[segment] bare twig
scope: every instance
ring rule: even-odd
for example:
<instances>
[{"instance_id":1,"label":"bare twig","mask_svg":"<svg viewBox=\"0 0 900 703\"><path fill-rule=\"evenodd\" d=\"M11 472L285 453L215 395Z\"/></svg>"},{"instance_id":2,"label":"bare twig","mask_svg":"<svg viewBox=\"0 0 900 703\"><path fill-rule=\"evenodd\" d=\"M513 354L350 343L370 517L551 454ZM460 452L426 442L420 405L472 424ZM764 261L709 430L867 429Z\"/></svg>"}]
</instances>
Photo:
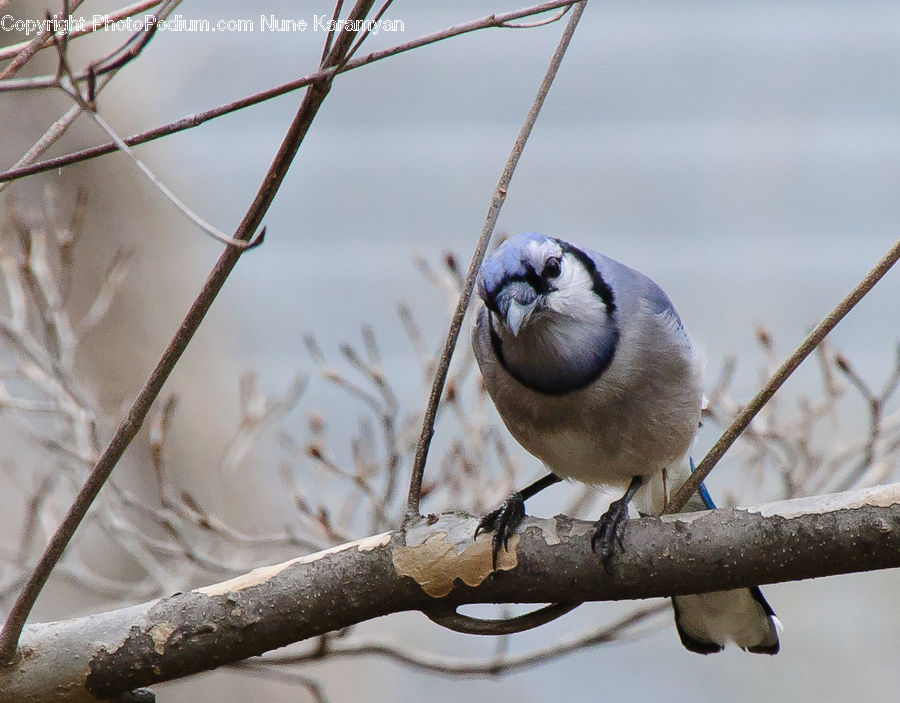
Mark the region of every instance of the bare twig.
<instances>
[{"instance_id":1,"label":"bare twig","mask_svg":"<svg viewBox=\"0 0 900 703\"><path fill-rule=\"evenodd\" d=\"M128 146L134 146L198 126L208 121L241 109L252 106L326 79L332 75L333 70L320 70L298 79L206 111L188 116L162 126L123 139ZM437 32L351 60L341 67L339 72L343 73L395 55L450 38L483 29L501 27L507 22L566 6L572 5L575 0L555 0L504 14L490 15L484 18ZM105 144L33 164L31 162L51 144L47 144L41 150L32 149L11 168L0 173L0 190L4 183L38 173L112 153L119 149L114 142ZM0 91L26 87L9 81L0 81ZM54 76L45 76L37 87L52 87L56 85ZM78 75L75 79L82 80L87 76ZM74 109L73 119L80 112ZM22 79L34 83L36 79Z\"/></svg>"},{"instance_id":2,"label":"bare twig","mask_svg":"<svg viewBox=\"0 0 900 703\"><path fill-rule=\"evenodd\" d=\"M308 692L314 703L329 703L321 686L318 682L297 672L284 670L277 667L251 663L247 664L239 663L234 668L253 675L263 677L268 680L278 680L300 686Z\"/></svg>"},{"instance_id":3,"label":"bare twig","mask_svg":"<svg viewBox=\"0 0 900 703\"><path fill-rule=\"evenodd\" d=\"M143 0L105 15L106 22L114 22L139 14L152 7L160 4L162 0ZM22 51L29 49L34 40L22 42L7 46L0 49L0 61L10 59ZM99 30L105 27L103 23L94 24L86 22L83 27L69 31L68 36L70 40ZM53 38L47 38L37 49L41 50L53 46ZM0 3L0 9L2 9L2 3Z\"/></svg>"},{"instance_id":4,"label":"bare twig","mask_svg":"<svg viewBox=\"0 0 900 703\"><path fill-rule=\"evenodd\" d=\"M91 63L87 70L87 80L91 83L99 76L115 71L124 66L139 55L143 49L156 33L159 26L159 20L172 12L181 0L164 0L158 14L146 17L142 27L120 46L105 57Z\"/></svg>"},{"instance_id":5,"label":"bare twig","mask_svg":"<svg viewBox=\"0 0 900 703\"><path fill-rule=\"evenodd\" d=\"M119 289L124 282L128 274L131 262L131 252L118 251L114 256L109 266L98 291L90 307L80 321L77 327L77 336L82 339L86 334L97 326L107 313Z\"/></svg>"},{"instance_id":6,"label":"bare twig","mask_svg":"<svg viewBox=\"0 0 900 703\"><path fill-rule=\"evenodd\" d=\"M15 56L14 60L0 72L0 80L8 78L12 76L28 62L48 41L52 43L53 33L51 29L45 28L43 32L27 42L22 47ZM67 19L67 15L82 4L83 0L75 0L70 7L67 3L64 11L50 17L51 22L57 22Z\"/></svg>"},{"instance_id":7,"label":"bare twig","mask_svg":"<svg viewBox=\"0 0 900 703\"><path fill-rule=\"evenodd\" d=\"M355 54L363 42L368 36L372 26L379 21L390 6L393 0L386 0L372 18L371 23L367 25L362 33L360 33L355 42L337 68L338 73Z\"/></svg>"},{"instance_id":8,"label":"bare twig","mask_svg":"<svg viewBox=\"0 0 900 703\"><path fill-rule=\"evenodd\" d=\"M465 286L461 294L449 328L426 408L411 475L407 503L406 520L412 519L418 515L425 464L434 430L434 423L453 352L470 300L476 276L481 265L516 167L579 21L585 8L585 1L576 5L555 51L532 104L516 139L491 200L487 216L467 273Z\"/></svg>"},{"instance_id":9,"label":"bare twig","mask_svg":"<svg viewBox=\"0 0 900 703\"><path fill-rule=\"evenodd\" d=\"M763 388L756 394L710 450L681 488L669 500L664 512L671 513L680 510L725 453L786 380L825 337L889 270L900 257L900 241L899 239L864 277L824 318L775 372Z\"/></svg>"},{"instance_id":10,"label":"bare twig","mask_svg":"<svg viewBox=\"0 0 900 703\"><path fill-rule=\"evenodd\" d=\"M343 5L343 0L336 0L335 7L333 11L331 20L321 56L320 63L324 63L325 59L330 51L335 34L336 22L340 15Z\"/></svg>"},{"instance_id":11,"label":"bare twig","mask_svg":"<svg viewBox=\"0 0 900 703\"><path fill-rule=\"evenodd\" d=\"M506 617L494 619L477 618L459 613L455 610L426 612L425 615L433 622L447 629L465 634L486 635L508 635L533 629L559 618L578 607L582 603L554 603L515 617Z\"/></svg>"},{"instance_id":12,"label":"bare twig","mask_svg":"<svg viewBox=\"0 0 900 703\"><path fill-rule=\"evenodd\" d=\"M884 437L884 408L896 389L900 375L900 348L898 346L892 370L880 393L875 393L856 371L850 361L841 355L836 358L835 363L837 367L857 390L866 404L869 414L869 424L867 437L863 445L863 450L855 465L837 486L837 491L847 490L855 485L878 460L879 441Z\"/></svg>"},{"instance_id":13,"label":"bare twig","mask_svg":"<svg viewBox=\"0 0 900 703\"><path fill-rule=\"evenodd\" d=\"M39 139L16 162L11 169L14 170L28 166L55 143L69 128L84 109L83 101L77 90L76 84L79 78L72 76L70 71L69 86L78 97L76 103L51 125ZM89 81L88 90L88 101L92 104L95 98L116 75L118 67L99 77L99 82L90 68L86 74ZM167 0L156 14L158 21L167 17L179 5L179 0ZM60 87L60 70L64 65L64 49L60 54L60 60L57 67L57 73L51 77L46 87ZM43 41L50 41L52 45L59 46L56 35L45 33ZM0 193L7 187L8 182L0 178ZM0 91L2 88L8 81L0 81ZM114 143L112 151L118 147ZM7 68L14 66L15 62Z\"/></svg>"},{"instance_id":14,"label":"bare twig","mask_svg":"<svg viewBox=\"0 0 900 703\"><path fill-rule=\"evenodd\" d=\"M266 398L260 393L255 372L245 372L241 378L241 418L239 427L228 444L221 460L220 467L221 474L225 483L229 483L234 479L234 474L240 467L250 448L264 431L286 415L295 407L306 388L307 379L299 377L295 378L283 396L278 398Z\"/></svg>"},{"instance_id":15,"label":"bare twig","mask_svg":"<svg viewBox=\"0 0 900 703\"><path fill-rule=\"evenodd\" d=\"M252 241L241 241L229 236L208 222L190 208L167 186L162 182L113 129L95 109L86 112L110 137L119 150L123 152L171 204L206 234L220 242L229 246L245 249L255 246Z\"/></svg>"},{"instance_id":16,"label":"bare twig","mask_svg":"<svg viewBox=\"0 0 900 703\"><path fill-rule=\"evenodd\" d=\"M206 234L224 244L244 249L254 246L253 242L236 240L230 237L208 222L190 208L170 189L162 182L122 139L99 113L94 99L96 91L93 72L96 66L96 75L108 74L117 70L138 56L140 52L153 36L158 25L157 21L152 21L109 57L93 64L87 98L81 95L76 86L66 55L67 44L53 36L58 52L58 68L56 76L56 85L73 99L82 112L86 113L111 138L113 142L135 165L165 198ZM170 12L178 3L170 1L163 6L162 12Z\"/></svg>"},{"instance_id":17,"label":"bare twig","mask_svg":"<svg viewBox=\"0 0 900 703\"><path fill-rule=\"evenodd\" d=\"M571 4L570 6L564 7L549 17L544 19L526 23L521 23L505 22L502 26L506 28L519 29L528 29L543 26L557 22L565 16L571 9Z\"/></svg>"},{"instance_id":18,"label":"bare twig","mask_svg":"<svg viewBox=\"0 0 900 703\"><path fill-rule=\"evenodd\" d=\"M496 656L485 661L475 660L462 660L411 650L398 643L382 642L364 642L341 644L330 644L324 652L329 658L372 656L383 657L416 670L445 675L494 676L506 674L556 660L574 652L594 646L633 639L647 630L633 633L632 629L659 614L670 611L668 603L662 602L640 608L612 624L599 627L577 636L519 656ZM298 664L316 661L324 654L314 651L296 655L279 655L248 660L235 665L239 668L262 667L272 668L277 665Z\"/></svg>"}]
</instances>

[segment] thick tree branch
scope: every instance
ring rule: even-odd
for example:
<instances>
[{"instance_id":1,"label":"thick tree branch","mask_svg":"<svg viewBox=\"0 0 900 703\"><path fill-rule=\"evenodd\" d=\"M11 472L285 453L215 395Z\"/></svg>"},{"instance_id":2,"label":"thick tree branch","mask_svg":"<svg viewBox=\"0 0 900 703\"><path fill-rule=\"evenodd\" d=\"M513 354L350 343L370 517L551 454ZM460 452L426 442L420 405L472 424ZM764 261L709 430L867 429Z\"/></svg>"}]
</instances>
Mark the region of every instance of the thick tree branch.
<instances>
[{"instance_id":1,"label":"thick tree branch","mask_svg":"<svg viewBox=\"0 0 900 703\"><path fill-rule=\"evenodd\" d=\"M675 515L629 521L626 529L624 553L616 557L612 577L600 568L588 542L593 525L561 516L551 519L528 518L492 576L489 535L472 542L477 519L459 512L427 517L400 531L374 536L274 566L261 568L230 581L119 610L61 622L28 626L22 636L19 659L0 673L0 702L93 700L152 683L192 674L389 613L412 610L448 613L460 604L482 602L562 602L659 597L900 566L900 483L878 488L769 504L755 508Z\"/></svg>"}]
</instances>

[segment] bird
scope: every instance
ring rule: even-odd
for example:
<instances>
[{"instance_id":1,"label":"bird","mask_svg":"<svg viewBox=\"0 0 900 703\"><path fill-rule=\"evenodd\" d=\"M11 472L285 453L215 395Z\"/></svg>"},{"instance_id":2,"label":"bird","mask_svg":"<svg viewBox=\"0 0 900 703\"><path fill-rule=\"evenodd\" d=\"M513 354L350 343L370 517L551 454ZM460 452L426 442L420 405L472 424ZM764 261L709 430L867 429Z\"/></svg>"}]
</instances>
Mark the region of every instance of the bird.
<instances>
[{"instance_id":1,"label":"bird","mask_svg":"<svg viewBox=\"0 0 900 703\"><path fill-rule=\"evenodd\" d=\"M700 424L703 399L702 361L668 295L649 277L607 256L540 233L528 232L508 238L483 261L476 282L478 304L472 334L473 349L486 389L510 434L551 472L510 496L480 520L474 536L491 531L493 563L525 515L525 499L566 478L601 487L628 486L621 498L612 501L592 532L591 546L609 572L617 548L624 549L624 528L632 498L641 514L661 514L669 490L678 488L693 468L689 453ZM719 653L730 641L750 653L778 653L780 623L758 587L672 597L676 629L685 648L700 654ZM683 510L707 510L716 507L702 484Z\"/></svg>"}]
</instances>

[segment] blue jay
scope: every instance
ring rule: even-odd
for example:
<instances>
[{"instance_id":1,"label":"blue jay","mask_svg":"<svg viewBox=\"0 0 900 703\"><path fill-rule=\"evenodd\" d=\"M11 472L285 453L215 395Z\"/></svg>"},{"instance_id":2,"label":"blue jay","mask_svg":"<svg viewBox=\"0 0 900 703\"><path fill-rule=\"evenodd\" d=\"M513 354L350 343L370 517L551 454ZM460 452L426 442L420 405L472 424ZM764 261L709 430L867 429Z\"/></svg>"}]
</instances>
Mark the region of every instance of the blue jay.
<instances>
[{"instance_id":1,"label":"blue jay","mask_svg":"<svg viewBox=\"0 0 900 703\"><path fill-rule=\"evenodd\" d=\"M508 239L485 260L478 277L477 292L484 304L478 308L472 343L486 388L509 431L523 447L542 461L551 473L510 497L482 519L475 533L492 530L493 561L525 515L524 500L566 477L592 485L628 485L622 498L613 502L597 524L590 544L608 570L617 543L623 549L622 533L632 498L642 514L660 514L669 490L679 487L691 469L688 454L699 425L702 399L701 363L667 294L648 277L612 259L549 236L529 232ZM686 649L703 654L721 651L729 640L749 652L775 654L779 649L777 618L758 587L672 598L676 627ZM703 487L684 508L691 511L715 508Z\"/></svg>"}]
</instances>

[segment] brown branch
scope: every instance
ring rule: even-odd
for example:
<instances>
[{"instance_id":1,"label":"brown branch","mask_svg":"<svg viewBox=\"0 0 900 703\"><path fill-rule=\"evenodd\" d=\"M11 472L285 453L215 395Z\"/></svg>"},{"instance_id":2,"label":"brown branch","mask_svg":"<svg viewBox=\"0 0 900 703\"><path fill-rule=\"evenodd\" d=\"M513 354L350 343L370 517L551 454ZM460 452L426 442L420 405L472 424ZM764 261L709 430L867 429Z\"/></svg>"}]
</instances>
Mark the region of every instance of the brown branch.
<instances>
[{"instance_id":1,"label":"brown branch","mask_svg":"<svg viewBox=\"0 0 900 703\"><path fill-rule=\"evenodd\" d=\"M506 635L522 632L541 626L559 618L576 608L582 603L553 603L527 613L518 616L489 619L479 618L462 614L453 609L446 611L441 610L426 612L426 616L434 623L450 630L464 634L487 635Z\"/></svg>"},{"instance_id":2,"label":"brown branch","mask_svg":"<svg viewBox=\"0 0 900 703\"><path fill-rule=\"evenodd\" d=\"M21 659L0 672L0 701L90 700L203 671L394 612L445 610L465 603L560 602L649 598L702 592L900 566L900 483L875 489L775 503L745 510L729 509L629 521L625 529L626 550L615 558L612 575L599 568L589 542L593 524L559 516L551 520L527 518L501 563L501 571L492 574L489 536L471 540L477 518L455 512L413 523L403 531L377 535L274 566L260 568L226 582L115 611L54 623L30 625L23 634Z\"/></svg>"},{"instance_id":3,"label":"brown branch","mask_svg":"<svg viewBox=\"0 0 900 703\"><path fill-rule=\"evenodd\" d=\"M864 277L823 319L774 373L763 388L756 394L700 462L693 473L669 501L665 509L665 513L674 513L681 509L726 452L781 386L825 337L875 285L900 258L900 241L899 239Z\"/></svg>"},{"instance_id":4,"label":"brown branch","mask_svg":"<svg viewBox=\"0 0 900 703\"><path fill-rule=\"evenodd\" d=\"M320 63L324 63L326 57L330 51L335 31L336 21L339 17L342 10L343 0L336 0L335 6L332 15L331 24L329 24L329 28L324 45L320 61Z\"/></svg>"},{"instance_id":5,"label":"brown branch","mask_svg":"<svg viewBox=\"0 0 900 703\"><path fill-rule=\"evenodd\" d=\"M28 616L51 573L94 500L124 452L140 428L153 403L243 252L240 248L228 247L223 253L162 356L97 462L50 541L13 606L0 633L0 660L9 661L15 654L17 641ZM330 80L310 85L276 156L266 174L255 198L235 232L233 237L240 241L250 241L272 202L298 150L331 86ZM339 36L324 65L326 69L341 61L355 33L345 27ZM350 17L364 18L374 0L358 0Z\"/></svg>"},{"instance_id":6,"label":"brown branch","mask_svg":"<svg viewBox=\"0 0 900 703\"><path fill-rule=\"evenodd\" d=\"M142 172L161 194L206 234L223 243L242 249L252 248L257 243L233 239L213 226L192 210L170 189L164 184L121 138L99 113L95 99L97 91L96 76L114 73L136 58L155 34L159 19L156 15L148 17L142 30L137 33L122 46L106 58L92 64L89 68L89 78L86 97L82 95L75 85L75 81L67 57L67 42L54 38L58 56L58 66L56 76L56 86L72 98L81 111L91 117L98 126L110 136L118 149L130 158L137 168ZM181 0L168 0L160 10L161 14L169 13ZM100 66L108 60L108 65Z\"/></svg>"},{"instance_id":7,"label":"brown branch","mask_svg":"<svg viewBox=\"0 0 900 703\"><path fill-rule=\"evenodd\" d=\"M35 160L61 138L82 112L84 100L82 100L73 78L71 86L74 96L79 96L75 104L53 123L35 143L16 161L11 170L27 166ZM88 102L94 103L96 97L117 74L117 70L113 70L99 77L99 82L92 72L87 72L88 82ZM163 19L178 6L178 0L166 0L156 14L158 20ZM57 66L57 73L50 78L51 82L47 87L62 87L59 82L60 75L59 70L64 65L61 60ZM49 38L54 46L58 46L56 36L51 34ZM9 184L0 179L0 192ZM1 87L8 81L0 81Z\"/></svg>"},{"instance_id":8,"label":"brown branch","mask_svg":"<svg viewBox=\"0 0 900 703\"><path fill-rule=\"evenodd\" d=\"M12 62L0 71L0 81L14 75L48 42L52 45L54 33L46 28L42 33L29 40L16 55ZM57 22L61 20L67 19L66 15L81 5L84 0L77 0L70 6L66 6L66 11L58 13L50 17L52 22Z\"/></svg>"},{"instance_id":9,"label":"brown branch","mask_svg":"<svg viewBox=\"0 0 900 703\"><path fill-rule=\"evenodd\" d=\"M162 0L144 0L112 12L105 16L108 22L113 22L139 14L152 7L160 4ZM29 48L35 40L30 40L4 47L0 51L0 61L11 59L20 52ZM69 39L77 38L94 32L104 26L100 23L95 27L93 23L86 23L83 27L69 31L67 35ZM52 37L40 44L38 50L44 49L54 46ZM0 9L2 9L2 3L0 3Z\"/></svg>"},{"instance_id":10,"label":"brown branch","mask_svg":"<svg viewBox=\"0 0 900 703\"><path fill-rule=\"evenodd\" d=\"M437 32L351 60L339 68L336 72L343 73L395 55L450 38L483 29L502 27L509 21L537 14L572 4L576 0L554 0L542 4L503 14L491 15L484 18ZM197 113L159 127L123 139L128 146L134 146L198 126L208 121L241 109L252 106L326 79L332 75L332 71L319 70L301 78L203 112ZM0 173L0 184L112 153L119 149L114 142L108 143L33 164L18 164L14 167ZM45 88L54 87L56 83L54 76L45 76L38 87ZM0 91L14 89L15 85L8 81L0 83ZM26 81L35 82L33 78L20 81L24 88Z\"/></svg>"},{"instance_id":11,"label":"brown branch","mask_svg":"<svg viewBox=\"0 0 900 703\"><path fill-rule=\"evenodd\" d=\"M585 7L586 2L581 2L576 5L550 61L535 98L521 127L492 197L487 216L470 262L465 283L452 318L428 400L412 468L407 502L406 519L410 520L419 514L419 509L425 465L434 430L434 425L438 407L457 340L470 300L476 276L481 265L516 167Z\"/></svg>"},{"instance_id":12,"label":"brown branch","mask_svg":"<svg viewBox=\"0 0 900 703\"><path fill-rule=\"evenodd\" d=\"M305 689L309 693L313 703L327 703L328 699L326 698L321 686L317 681L294 671L289 671L271 666L254 666L250 666L242 667L242 672L264 678L268 681L281 681L294 685L298 685Z\"/></svg>"},{"instance_id":13,"label":"brown branch","mask_svg":"<svg viewBox=\"0 0 900 703\"><path fill-rule=\"evenodd\" d=\"M342 644L330 644L322 651L318 648L300 655L284 655L247 660L236 665L241 669L263 668L268 671L274 671L284 665L308 663L327 659L368 656L383 657L410 668L430 673L452 676L497 676L528 668L564 657L576 651L603 644L620 643L636 637L645 632L647 628L635 632L634 628L656 615L670 611L670 604L663 602L640 608L611 624L595 628L581 635L517 656L496 656L487 660L463 660L415 651L402 645L380 641Z\"/></svg>"}]
</instances>

